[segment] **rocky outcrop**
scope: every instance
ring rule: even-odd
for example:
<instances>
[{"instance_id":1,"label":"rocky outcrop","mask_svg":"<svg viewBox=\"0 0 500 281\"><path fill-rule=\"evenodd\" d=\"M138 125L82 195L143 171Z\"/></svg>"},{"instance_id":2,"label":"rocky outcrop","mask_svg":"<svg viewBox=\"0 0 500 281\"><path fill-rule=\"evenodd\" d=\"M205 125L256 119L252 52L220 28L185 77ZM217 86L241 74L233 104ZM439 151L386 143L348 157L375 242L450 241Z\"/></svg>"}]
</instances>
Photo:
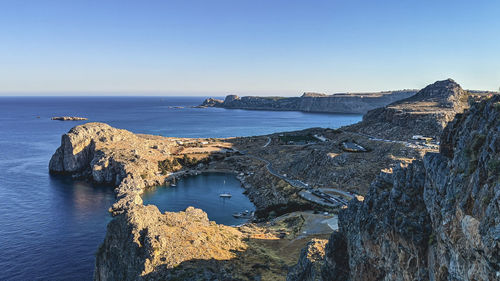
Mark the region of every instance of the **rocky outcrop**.
<instances>
[{"instance_id":1,"label":"rocky outcrop","mask_svg":"<svg viewBox=\"0 0 500 281\"><path fill-rule=\"evenodd\" d=\"M181 276L185 273L175 268L185 262L197 260L227 260L235 257L235 253L246 249L246 245L242 240L242 234L235 228L217 224L209 221L206 213L201 210L190 207L183 212L172 212L160 213L156 206L150 205L146 206L138 205L117 216L109 223L105 240L98 250L96 257L96 267L94 279L99 281L110 280L168 280ZM194 277L197 273L193 270L188 276ZM195 278L199 281L204 278Z\"/></svg>"},{"instance_id":2,"label":"rocky outcrop","mask_svg":"<svg viewBox=\"0 0 500 281\"><path fill-rule=\"evenodd\" d=\"M424 168L419 161L405 169L396 170L394 175L387 174L377 178L374 182L363 203L359 202L349 205L348 211L342 213L339 219L342 223L341 230L346 239L350 273L350 280L381 280L390 277L386 280L426 280L426 266L427 242L431 231L430 222L423 200L423 192L424 178L420 176Z\"/></svg>"},{"instance_id":3,"label":"rocky outcrop","mask_svg":"<svg viewBox=\"0 0 500 281\"><path fill-rule=\"evenodd\" d=\"M321 276L316 276L316 274L320 274L320 270L324 263L325 251L325 247L327 240L317 239L312 239L306 246L302 251L299 259L299 263L293 267L288 275L287 280L292 281L297 280L321 280Z\"/></svg>"},{"instance_id":4,"label":"rocky outcrop","mask_svg":"<svg viewBox=\"0 0 500 281\"><path fill-rule=\"evenodd\" d=\"M68 121L81 121L88 120L88 118L81 117L67 116L61 116L59 117L51 117L51 120Z\"/></svg>"},{"instance_id":5,"label":"rocky outcrop","mask_svg":"<svg viewBox=\"0 0 500 281\"><path fill-rule=\"evenodd\" d=\"M199 106L204 107L217 107L219 105L223 104L224 101L218 99L208 98Z\"/></svg>"},{"instance_id":6,"label":"rocky outcrop","mask_svg":"<svg viewBox=\"0 0 500 281\"><path fill-rule=\"evenodd\" d=\"M223 102L212 99L208 99L203 102L202 106L209 106L239 109L264 110L289 111L317 112L334 113L349 113L362 114L372 109L384 106L391 103L414 95L418 91L410 90L399 91L372 93L349 93L329 95L314 93L305 93L300 97L292 97L288 98L282 97L259 97L251 96L239 97L235 95L228 95Z\"/></svg>"},{"instance_id":7,"label":"rocky outcrop","mask_svg":"<svg viewBox=\"0 0 500 281\"><path fill-rule=\"evenodd\" d=\"M85 178L98 183L107 183L117 186L115 190L118 199L109 210L116 215L124 212L131 207L143 204L140 196L145 188L149 186L162 184L166 178L158 170L158 160L162 160L170 154L170 147L175 143L163 137L147 135L137 135L125 130L117 129L103 123L89 123L72 128L68 133L62 135L61 144L52 157L49 164L49 172L57 174L68 174L80 178Z\"/></svg>"},{"instance_id":8,"label":"rocky outcrop","mask_svg":"<svg viewBox=\"0 0 500 281\"><path fill-rule=\"evenodd\" d=\"M426 174L426 187L424 191L424 198L433 226L433 234L429 255L430 276L436 280L493 280L500 278L500 97L496 96L489 101L477 104L466 114L458 116L453 123L448 126L443 135L441 154L433 154L425 158Z\"/></svg>"},{"instance_id":9,"label":"rocky outcrop","mask_svg":"<svg viewBox=\"0 0 500 281\"><path fill-rule=\"evenodd\" d=\"M451 121L457 113L461 113L469 106L468 101L470 94L462 89L459 84L451 79L439 81L426 87L413 96L390 104L385 107L375 109L368 112L360 123L346 127L347 130L354 131L381 138L403 140L409 139L414 135L421 135L435 138L439 138L445 126Z\"/></svg>"},{"instance_id":10,"label":"rocky outcrop","mask_svg":"<svg viewBox=\"0 0 500 281\"><path fill-rule=\"evenodd\" d=\"M103 123L88 123L73 128L67 133L62 136L61 145L56 151L49 162L49 172L54 173L70 174L76 176L88 177L92 180L99 183L111 183L118 186L127 176L138 178L142 175L148 174L149 185L160 179L150 172L158 170L155 162L150 160L168 155L168 142L158 142L158 137L142 135L136 135L128 131L117 129Z\"/></svg>"},{"instance_id":11,"label":"rocky outcrop","mask_svg":"<svg viewBox=\"0 0 500 281\"><path fill-rule=\"evenodd\" d=\"M398 169L392 174L383 173L372 183L370 191L363 202L353 200L339 216L339 232L334 233L326 247L322 270L306 276L321 276L322 279L303 278L303 280L464 280L497 280L500 276L500 97L496 96L489 100L474 104L465 114L459 114L443 133L440 153L428 153L422 161L415 161L407 167ZM291 281L298 274L293 270L288 277ZM298 264L305 262L302 257Z\"/></svg>"}]
</instances>

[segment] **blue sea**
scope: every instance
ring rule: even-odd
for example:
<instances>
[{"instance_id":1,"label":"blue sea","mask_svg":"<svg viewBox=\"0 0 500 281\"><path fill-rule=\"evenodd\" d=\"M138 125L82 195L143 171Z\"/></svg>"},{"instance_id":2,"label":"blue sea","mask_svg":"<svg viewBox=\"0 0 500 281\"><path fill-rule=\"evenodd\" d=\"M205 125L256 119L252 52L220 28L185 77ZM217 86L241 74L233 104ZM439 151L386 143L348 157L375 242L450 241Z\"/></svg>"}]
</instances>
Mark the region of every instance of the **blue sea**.
<instances>
[{"instance_id":1,"label":"blue sea","mask_svg":"<svg viewBox=\"0 0 500 281\"><path fill-rule=\"evenodd\" d=\"M257 135L316 127L326 127L335 128L360 121L361 115L345 115L286 112L232 110L217 108L200 109L190 107L200 104L206 97L0 97L0 280L92 280L94 266L94 254L105 235L107 223L112 219L107 211L114 201L113 186L97 186L65 177L56 177L48 175L48 161L60 143L61 136L74 126L88 122L104 122L116 127L140 133L182 137L224 137ZM177 190L158 189L144 195L146 202L157 204L162 211L177 211L190 205L202 207L209 205L198 193L206 186L211 186L210 193L217 194L221 181L236 194L237 182L228 175L207 175L198 178L186 179L178 184ZM206 208L210 218L220 223L233 224L229 214L236 208L229 205L238 202L245 202L244 208L252 208L243 195L230 201ZM88 117L89 121L65 122L49 120L53 116L79 116ZM171 200L180 195L183 200ZM172 108L177 105L184 108Z\"/></svg>"},{"instance_id":2,"label":"blue sea","mask_svg":"<svg viewBox=\"0 0 500 281\"><path fill-rule=\"evenodd\" d=\"M240 225L248 219L240 218L234 218L232 214L246 211L251 212L255 210L254 206L248 198L243 193L244 190L235 175L223 173L203 173L199 175L183 178L178 181L175 187L170 187L162 186L146 191L142 196L144 204L152 204L157 206L162 212L167 211L181 211L185 210L186 206L194 206L202 209L209 214L210 219L226 225ZM231 198L221 198L219 195L223 193L228 193L232 195Z\"/></svg>"}]
</instances>

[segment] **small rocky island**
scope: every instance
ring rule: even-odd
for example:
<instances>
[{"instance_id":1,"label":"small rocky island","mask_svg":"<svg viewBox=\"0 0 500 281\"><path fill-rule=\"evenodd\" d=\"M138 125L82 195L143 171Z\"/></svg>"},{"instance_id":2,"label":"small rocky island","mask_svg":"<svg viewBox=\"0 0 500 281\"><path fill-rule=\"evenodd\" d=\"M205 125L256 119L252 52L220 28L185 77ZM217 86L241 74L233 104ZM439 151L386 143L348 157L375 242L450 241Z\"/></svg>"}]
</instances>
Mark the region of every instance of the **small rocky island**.
<instances>
[{"instance_id":1,"label":"small rocky island","mask_svg":"<svg viewBox=\"0 0 500 281\"><path fill-rule=\"evenodd\" d=\"M95 280L301 280L309 281L346 280L497 280L500 273L500 96L479 96L463 90L453 80L443 80L427 87L408 100L391 104L367 114L361 123L337 129L318 128L260 136L217 139L168 138L159 136L136 134L101 123L89 123L75 127L62 136L61 144L50 161L49 171L97 182L115 185L116 201L110 209L113 219L108 226L106 236L96 255ZM140 196L144 190L169 182L178 177L207 171L221 171L235 173L256 209L253 220L237 228L213 223L202 210L189 207L183 212L160 212L156 206L144 205ZM390 135L368 129L373 123L379 128L394 127ZM413 137L417 133L433 139ZM401 114L405 118L386 118ZM418 127L404 125L417 123Z\"/></svg>"},{"instance_id":2,"label":"small rocky island","mask_svg":"<svg viewBox=\"0 0 500 281\"><path fill-rule=\"evenodd\" d=\"M84 117L66 116L58 116L56 117L51 117L51 120L66 121L84 121L89 119Z\"/></svg>"}]
</instances>

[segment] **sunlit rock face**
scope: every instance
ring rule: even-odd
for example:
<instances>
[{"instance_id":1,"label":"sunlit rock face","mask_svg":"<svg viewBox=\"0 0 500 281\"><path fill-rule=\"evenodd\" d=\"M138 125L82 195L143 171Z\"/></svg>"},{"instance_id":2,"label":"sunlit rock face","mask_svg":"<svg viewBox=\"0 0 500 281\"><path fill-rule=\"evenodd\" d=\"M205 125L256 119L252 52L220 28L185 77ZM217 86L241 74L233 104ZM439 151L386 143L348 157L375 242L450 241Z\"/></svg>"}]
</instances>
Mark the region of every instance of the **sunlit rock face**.
<instances>
[{"instance_id":1,"label":"sunlit rock face","mask_svg":"<svg viewBox=\"0 0 500 281\"><path fill-rule=\"evenodd\" d=\"M140 175L147 175L144 180L146 185L152 185L162 179L150 171L157 171L156 161L169 155L169 151L172 144L168 139L163 137L134 134L126 130L117 129L103 123L87 123L75 127L62 136L61 144L52 157L49 164L50 173L57 173L70 174L76 177L85 177L99 183L110 183L118 186L127 176L140 178Z\"/></svg>"},{"instance_id":2,"label":"sunlit rock face","mask_svg":"<svg viewBox=\"0 0 500 281\"><path fill-rule=\"evenodd\" d=\"M351 126L351 130L382 138L403 140L409 139L414 135L422 135L434 138L439 138L445 126L451 121L457 113L461 113L469 106L468 101L470 94L462 89L460 85L451 79L438 81L426 87L413 96L370 111L363 117L363 121L355 125Z\"/></svg>"},{"instance_id":3,"label":"sunlit rock face","mask_svg":"<svg viewBox=\"0 0 500 281\"><path fill-rule=\"evenodd\" d=\"M414 90L406 90L404 91L393 91L373 93L349 93L329 95L316 93L305 93L300 97L268 97L248 96L240 97L236 95L229 95L222 101L210 98L204 101L200 106L209 107L216 107L246 109L265 110L294 111L314 112L337 113L350 113L363 114L370 110L390 104L399 100L407 98L418 92Z\"/></svg>"},{"instance_id":4,"label":"sunlit rock face","mask_svg":"<svg viewBox=\"0 0 500 281\"><path fill-rule=\"evenodd\" d=\"M155 205L138 205L113 218L108 227L105 240L98 250L96 258L95 280L168 280L184 273L172 269L179 266L185 262L201 260L228 260L235 257L236 252L246 250L246 245L242 240L242 234L235 228L216 224L208 220L207 214L201 210L190 207L182 212L168 212L161 214ZM199 272L194 272L190 275L184 275L193 277L197 274L209 276L210 271L204 272L201 267ZM194 280L205 280L198 276Z\"/></svg>"},{"instance_id":5,"label":"sunlit rock face","mask_svg":"<svg viewBox=\"0 0 500 281\"><path fill-rule=\"evenodd\" d=\"M393 174L381 174L372 184L369 192L363 202L352 201L339 217L340 232L334 233L326 247L323 265L320 271L306 276L315 276L305 280L499 280L500 271L500 96L495 96L490 99L475 104L463 114L458 114L442 133L441 153L427 154L423 161L416 161L405 168L395 170ZM299 273L291 272L288 280L292 280Z\"/></svg>"},{"instance_id":6,"label":"sunlit rock face","mask_svg":"<svg viewBox=\"0 0 500 281\"><path fill-rule=\"evenodd\" d=\"M326 240L318 239L312 239L302 251L299 259L299 263L291 269L289 274L287 280L302 280L306 279L311 280L316 280L320 278L317 274L320 274L321 267L324 263L325 251Z\"/></svg>"}]
</instances>

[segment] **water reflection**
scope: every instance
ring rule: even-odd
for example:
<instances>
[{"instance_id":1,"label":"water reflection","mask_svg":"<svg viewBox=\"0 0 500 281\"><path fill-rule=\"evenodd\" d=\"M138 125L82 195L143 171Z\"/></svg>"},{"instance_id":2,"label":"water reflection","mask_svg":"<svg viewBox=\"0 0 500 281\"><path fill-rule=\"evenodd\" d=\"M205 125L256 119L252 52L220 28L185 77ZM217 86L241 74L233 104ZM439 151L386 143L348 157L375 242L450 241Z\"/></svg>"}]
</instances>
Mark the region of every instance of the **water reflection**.
<instances>
[{"instance_id":1,"label":"water reflection","mask_svg":"<svg viewBox=\"0 0 500 281\"><path fill-rule=\"evenodd\" d=\"M62 197L63 202L67 207L66 211L70 212L76 217L80 219L89 219L89 216L96 215L102 216L102 211L103 207L110 206L114 199L114 187L109 185L99 185L80 180L74 180L69 176L52 175L50 178L50 185L58 197ZM108 215L110 219L112 218Z\"/></svg>"}]
</instances>

